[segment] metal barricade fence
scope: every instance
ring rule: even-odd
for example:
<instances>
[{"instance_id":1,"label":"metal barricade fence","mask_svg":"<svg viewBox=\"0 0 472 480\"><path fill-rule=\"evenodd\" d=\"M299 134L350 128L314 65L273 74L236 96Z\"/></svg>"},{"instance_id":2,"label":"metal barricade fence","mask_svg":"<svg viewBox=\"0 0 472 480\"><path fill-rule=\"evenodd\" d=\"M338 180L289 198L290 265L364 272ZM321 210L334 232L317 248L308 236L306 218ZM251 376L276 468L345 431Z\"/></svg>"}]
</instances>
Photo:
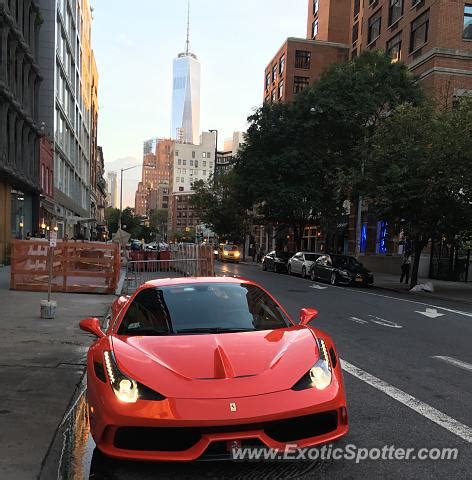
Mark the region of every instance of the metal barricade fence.
<instances>
[{"instance_id":1,"label":"metal barricade fence","mask_svg":"<svg viewBox=\"0 0 472 480\"><path fill-rule=\"evenodd\" d=\"M142 284L151 280L163 278L192 277L213 276L213 267L207 258L176 258L168 260L154 260L128 261L126 268L126 275L123 290L123 294L131 294Z\"/></svg>"}]
</instances>

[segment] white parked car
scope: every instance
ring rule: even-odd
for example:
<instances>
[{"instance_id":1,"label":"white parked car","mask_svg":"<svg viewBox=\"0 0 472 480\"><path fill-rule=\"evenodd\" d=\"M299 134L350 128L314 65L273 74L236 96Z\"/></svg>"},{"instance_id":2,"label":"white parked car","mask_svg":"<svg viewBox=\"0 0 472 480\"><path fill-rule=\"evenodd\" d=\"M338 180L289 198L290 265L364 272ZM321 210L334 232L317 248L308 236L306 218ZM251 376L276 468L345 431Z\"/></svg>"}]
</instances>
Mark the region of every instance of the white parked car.
<instances>
[{"instance_id":1,"label":"white parked car","mask_svg":"<svg viewBox=\"0 0 472 480\"><path fill-rule=\"evenodd\" d=\"M311 252L305 252L301 251L303 252L298 252L289 259L287 267L288 273L289 275L296 274L301 275L304 279L309 275L311 265L319 258L320 254Z\"/></svg>"}]
</instances>

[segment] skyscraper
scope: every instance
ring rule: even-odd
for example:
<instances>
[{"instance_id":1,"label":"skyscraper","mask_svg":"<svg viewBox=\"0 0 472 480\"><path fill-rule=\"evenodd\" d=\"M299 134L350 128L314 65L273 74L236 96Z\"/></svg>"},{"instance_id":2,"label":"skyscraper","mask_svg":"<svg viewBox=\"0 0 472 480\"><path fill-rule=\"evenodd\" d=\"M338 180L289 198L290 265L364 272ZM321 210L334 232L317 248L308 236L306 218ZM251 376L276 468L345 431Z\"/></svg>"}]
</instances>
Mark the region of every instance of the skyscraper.
<instances>
[{"instance_id":1,"label":"skyscraper","mask_svg":"<svg viewBox=\"0 0 472 480\"><path fill-rule=\"evenodd\" d=\"M198 144L200 135L200 64L197 59L196 55L190 52L189 33L189 8L188 10L186 48L184 53L180 53L173 61L173 88L171 137L185 143Z\"/></svg>"}]
</instances>

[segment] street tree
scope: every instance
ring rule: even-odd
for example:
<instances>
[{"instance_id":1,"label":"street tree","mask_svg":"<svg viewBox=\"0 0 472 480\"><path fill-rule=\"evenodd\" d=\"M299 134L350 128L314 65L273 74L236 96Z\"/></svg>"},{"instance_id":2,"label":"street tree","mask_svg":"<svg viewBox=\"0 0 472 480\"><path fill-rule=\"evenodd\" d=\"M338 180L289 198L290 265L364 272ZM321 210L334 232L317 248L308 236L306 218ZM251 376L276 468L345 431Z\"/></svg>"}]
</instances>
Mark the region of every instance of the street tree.
<instances>
[{"instance_id":1,"label":"street tree","mask_svg":"<svg viewBox=\"0 0 472 480\"><path fill-rule=\"evenodd\" d=\"M461 237L465 238L471 234L472 228L472 128L472 102L464 99L456 108L443 112L428 105L418 106L407 104L397 107L381 125L369 142L370 154L366 163L364 188L370 199L369 207L378 217L388 221L390 230L397 233L401 231L412 241L414 252L411 287L417 284L421 253L430 240Z\"/></svg>"},{"instance_id":2,"label":"street tree","mask_svg":"<svg viewBox=\"0 0 472 480\"><path fill-rule=\"evenodd\" d=\"M240 200L237 188L235 172L231 171L219 176L217 180L211 179L206 182L199 180L193 183L194 194L191 198L192 203L201 221L213 230L221 240L226 240L238 243L242 243L247 229L247 215L244 206Z\"/></svg>"},{"instance_id":3,"label":"street tree","mask_svg":"<svg viewBox=\"0 0 472 480\"><path fill-rule=\"evenodd\" d=\"M149 224L151 231L155 232L163 240L167 231L168 217L168 209L155 209L150 212Z\"/></svg>"}]
</instances>

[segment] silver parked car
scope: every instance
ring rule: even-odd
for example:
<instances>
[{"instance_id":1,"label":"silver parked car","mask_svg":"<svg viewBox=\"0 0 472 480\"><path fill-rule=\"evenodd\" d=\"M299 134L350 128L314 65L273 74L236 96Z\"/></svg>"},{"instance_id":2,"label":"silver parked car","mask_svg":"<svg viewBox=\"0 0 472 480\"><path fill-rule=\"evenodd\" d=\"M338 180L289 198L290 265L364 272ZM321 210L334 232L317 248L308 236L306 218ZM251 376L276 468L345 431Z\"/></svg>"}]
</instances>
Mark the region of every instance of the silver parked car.
<instances>
[{"instance_id":1,"label":"silver parked car","mask_svg":"<svg viewBox=\"0 0 472 480\"><path fill-rule=\"evenodd\" d=\"M287 268L289 275L298 274L305 278L307 277L310 270L311 265L319 258L321 254L310 252L305 252L301 251L303 252L298 252L289 259L288 263Z\"/></svg>"}]
</instances>

